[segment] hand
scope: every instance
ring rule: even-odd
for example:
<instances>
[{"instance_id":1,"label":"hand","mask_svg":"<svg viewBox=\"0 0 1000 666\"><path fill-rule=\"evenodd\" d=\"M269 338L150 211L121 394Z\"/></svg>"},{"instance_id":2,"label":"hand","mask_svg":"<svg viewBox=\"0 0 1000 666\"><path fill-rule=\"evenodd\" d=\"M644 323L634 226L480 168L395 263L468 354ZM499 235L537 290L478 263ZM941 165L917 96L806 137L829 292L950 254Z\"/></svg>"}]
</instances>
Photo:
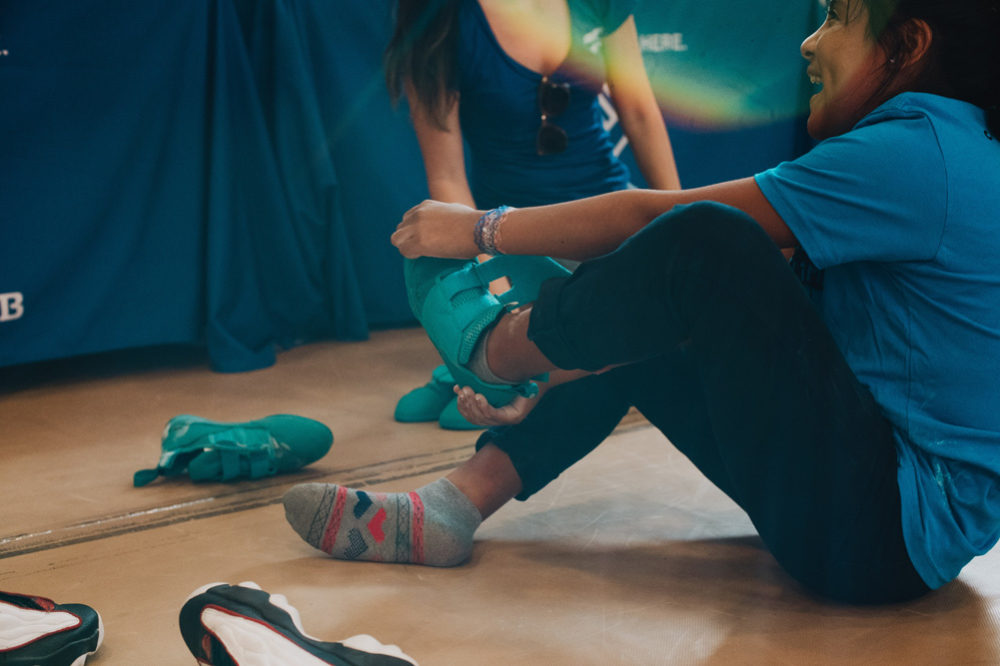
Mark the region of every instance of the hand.
<instances>
[{"instance_id":1,"label":"hand","mask_svg":"<svg viewBox=\"0 0 1000 666\"><path fill-rule=\"evenodd\" d=\"M404 257L411 258L426 256L461 259L470 259L480 254L474 238L474 226L483 213L464 205L427 200L407 211L391 238L392 244L397 247Z\"/></svg>"},{"instance_id":2,"label":"hand","mask_svg":"<svg viewBox=\"0 0 1000 666\"><path fill-rule=\"evenodd\" d=\"M477 394L469 387L460 387L456 386L454 390L457 396L457 405L460 412L471 424L486 426L513 425L522 421L536 405L541 395L529 399L519 396L507 405L499 408L491 406L483 395Z\"/></svg>"}]
</instances>

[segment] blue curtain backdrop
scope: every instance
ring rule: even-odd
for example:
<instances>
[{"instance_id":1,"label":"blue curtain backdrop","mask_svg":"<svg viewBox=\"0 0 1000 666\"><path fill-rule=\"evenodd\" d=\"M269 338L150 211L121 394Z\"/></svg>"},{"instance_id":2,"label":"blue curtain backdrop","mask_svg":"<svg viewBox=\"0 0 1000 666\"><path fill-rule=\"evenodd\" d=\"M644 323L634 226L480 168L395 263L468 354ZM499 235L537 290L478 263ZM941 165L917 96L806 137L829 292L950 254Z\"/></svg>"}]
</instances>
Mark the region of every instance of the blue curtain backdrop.
<instances>
[{"instance_id":1,"label":"blue curtain backdrop","mask_svg":"<svg viewBox=\"0 0 1000 666\"><path fill-rule=\"evenodd\" d=\"M381 53L390 29L389 0L180 0L138 3L121 0L4 0L0 5L0 366L130 347L176 343L205 344L216 370L248 370L273 364L276 349L322 338L365 339L370 327L410 323L399 257L387 239L404 211L426 196L423 169L405 109L391 108L381 75ZM727 2L722 12L712 3L677 0L662 5L646 0L637 14L647 65L670 125L682 177L687 186L751 174L805 150L801 119L806 90L797 45L817 20L817 4Z\"/></svg>"}]
</instances>

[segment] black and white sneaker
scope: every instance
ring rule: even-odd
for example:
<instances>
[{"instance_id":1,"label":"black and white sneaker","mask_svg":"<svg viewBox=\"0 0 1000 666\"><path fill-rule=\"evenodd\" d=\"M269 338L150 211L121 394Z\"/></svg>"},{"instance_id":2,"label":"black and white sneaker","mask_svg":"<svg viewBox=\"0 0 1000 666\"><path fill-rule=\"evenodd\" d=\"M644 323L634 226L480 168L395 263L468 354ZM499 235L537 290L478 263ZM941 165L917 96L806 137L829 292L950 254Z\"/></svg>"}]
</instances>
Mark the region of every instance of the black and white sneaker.
<instances>
[{"instance_id":1,"label":"black and white sneaker","mask_svg":"<svg viewBox=\"0 0 1000 666\"><path fill-rule=\"evenodd\" d=\"M415 666L416 662L394 645L384 645L369 635L360 635L338 642L324 642L305 634L298 611L281 594L269 594L254 583L245 582L238 585L215 583L201 587L191 594L180 611L180 629L187 646L200 664L210 666L277 666L287 664L297 666Z\"/></svg>"},{"instance_id":2,"label":"black and white sneaker","mask_svg":"<svg viewBox=\"0 0 1000 666\"><path fill-rule=\"evenodd\" d=\"M82 604L58 604L47 598L10 593L0 592L0 664L7 666L83 666L87 657L97 651L103 639L104 630L100 615L92 608Z\"/></svg>"}]
</instances>

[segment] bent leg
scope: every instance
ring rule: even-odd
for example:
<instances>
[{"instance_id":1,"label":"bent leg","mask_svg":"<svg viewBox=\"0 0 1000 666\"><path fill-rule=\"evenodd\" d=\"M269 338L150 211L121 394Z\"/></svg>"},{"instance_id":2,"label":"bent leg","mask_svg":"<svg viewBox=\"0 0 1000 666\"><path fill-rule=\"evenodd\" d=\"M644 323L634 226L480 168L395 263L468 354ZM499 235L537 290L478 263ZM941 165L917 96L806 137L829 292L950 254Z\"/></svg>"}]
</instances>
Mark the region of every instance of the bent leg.
<instances>
[{"instance_id":1,"label":"bent leg","mask_svg":"<svg viewBox=\"0 0 1000 666\"><path fill-rule=\"evenodd\" d=\"M660 376L663 395L674 395L686 387L669 384L681 381L704 399L702 417L679 414L655 392L636 396L636 406L717 484L745 509L768 547L787 571L816 592L855 603L905 600L928 590L912 567L903 542L893 434L869 390L858 382L782 255L754 221L736 210L712 204L697 204L663 215L613 253L583 265L573 277L548 284L532 309L528 337L558 367L591 369L638 361L655 369L655 357L681 354L689 357L691 372ZM704 427L693 426L690 418L703 418Z\"/></svg>"}]
</instances>

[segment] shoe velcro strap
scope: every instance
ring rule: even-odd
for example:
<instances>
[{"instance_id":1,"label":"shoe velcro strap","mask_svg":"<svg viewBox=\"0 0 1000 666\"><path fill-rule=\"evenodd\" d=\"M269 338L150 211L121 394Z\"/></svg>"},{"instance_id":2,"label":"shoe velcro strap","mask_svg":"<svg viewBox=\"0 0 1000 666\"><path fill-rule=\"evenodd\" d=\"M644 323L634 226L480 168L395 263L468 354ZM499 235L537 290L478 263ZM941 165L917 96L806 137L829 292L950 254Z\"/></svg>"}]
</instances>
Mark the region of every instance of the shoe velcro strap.
<instances>
[{"instance_id":1,"label":"shoe velcro strap","mask_svg":"<svg viewBox=\"0 0 1000 666\"><path fill-rule=\"evenodd\" d=\"M569 276L570 272L564 267L548 257L540 256L500 255L478 264L474 265L473 269L481 282L487 285L500 278L508 278L511 287L506 291L496 295L499 302L508 305L523 305L536 300L541 284L552 278Z\"/></svg>"},{"instance_id":2,"label":"shoe velcro strap","mask_svg":"<svg viewBox=\"0 0 1000 666\"><path fill-rule=\"evenodd\" d=\"M271 456L265 451L258 450L249 452L249 460L250 466L249 475L251 479L256 479L265 477L274 473L271 462Z\"/></svg>"},{"instance_id":3,"label":"shoe velcro strap","mask_svg":"<svg viewBox=\"0 0 1000 666\"><path fill-rule=\"evenodd\" d=\"M488 288L491 280L488 277L489 273L481 269L485 264L470 263L469 265L459 270L454 271L437 279L447 291L447 293L454 294L471 289L478 290L484 288Z\"/></svg>"},{"instance_id":4,"label":"shoe velcro strap","mask_svg":"<svg viewBox=\"0 0 1000 666\"><path fill-rule=\"evenodd\" d=\"M448 298L450 324L453 330L462 332L458 342L459 347L456 356L458 363L463 364L467 363L482 331L493 323L504 307L488 290L488 283L484 283L476 272L469 270L460 270L440 278L440 294ZM431 301L431 296L425 304Z\"/></svg>"},{"instance_id":5,"label":"shoe velcro strap","mask_svg":"<svg viewBox=\"0 0 1000 666\"><path fill-rule=\"evenodd\" d=\"M218 449L219 453L219 458L221 469L221 481L227 481L240 477L240 461L241 455L239 452L229 449Z\"/></svg>"}]
</instances>

